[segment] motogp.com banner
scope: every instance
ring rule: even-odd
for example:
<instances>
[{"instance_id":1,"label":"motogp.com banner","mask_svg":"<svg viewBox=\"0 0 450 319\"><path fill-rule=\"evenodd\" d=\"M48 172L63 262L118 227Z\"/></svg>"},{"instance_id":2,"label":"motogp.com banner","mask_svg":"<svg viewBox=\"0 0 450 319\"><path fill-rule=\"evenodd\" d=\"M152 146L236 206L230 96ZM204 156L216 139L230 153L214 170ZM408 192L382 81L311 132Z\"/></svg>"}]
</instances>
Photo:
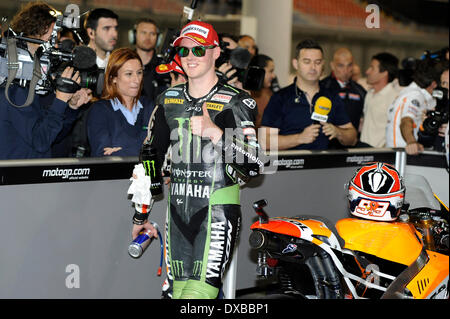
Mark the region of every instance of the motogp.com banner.
<instances>
[{"instance_id":1,"label":"motogp.com banner","mask_svg":"<svg viewBox=\"0 0 450 319\"><path fill-rule=\"evenodd\" d=\"M137 162L120 161L117 163L106 162L94 163L81 163L67 164L55 163L55 165L51 165L51 160L47 163L43 165L33 165L33 161L30 159L30 165L24 166L12 166L0 167L0 185L32 184L39 183L57 183L76 182L100 180L127 179L131 177L134 166Z\"/></svg>"}]
</instances>

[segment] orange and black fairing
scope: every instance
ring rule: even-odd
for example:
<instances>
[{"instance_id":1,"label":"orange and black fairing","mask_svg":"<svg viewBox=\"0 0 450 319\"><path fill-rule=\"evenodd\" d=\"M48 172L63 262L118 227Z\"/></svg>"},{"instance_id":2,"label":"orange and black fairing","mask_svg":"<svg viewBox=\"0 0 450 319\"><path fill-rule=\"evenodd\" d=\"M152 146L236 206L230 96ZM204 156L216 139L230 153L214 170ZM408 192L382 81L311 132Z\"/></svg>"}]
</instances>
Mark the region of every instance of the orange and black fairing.
<instances>
[{"instance_id":1,"label":"orange and black fairing","mask_svg":"<svg viewBox=\"0 0 450 319\"><path fill-rule=\"evenodd\" d=\"M294 217L279 217L275 218L270 218L268 223L264 223L255 222L251 227L252 230L256 229L260 229L269 231L275 233L286 235L294 237L299 238L305 237L305 234L311 235L312 234L324 236L328 237L331 235L331 231L328 228L324 227L322 222L315 220L301 220Z\"/></svg>"},{"instance_id":2,"label":"orange and black fairing","mask_svg":"<svg viewBox=\"0 0 450 319\"><path fill-rule=\"evenodd\" d=\"M305 240L313 243L320 246L323 243L321 239L326 238L332 248L341 248L344 244L333 225L327 220L318 216L301 216L299 217L283 217L269 218L267 223L256 222L251 226L251 230L262 230Z\"/></svg>"}]
</instances>

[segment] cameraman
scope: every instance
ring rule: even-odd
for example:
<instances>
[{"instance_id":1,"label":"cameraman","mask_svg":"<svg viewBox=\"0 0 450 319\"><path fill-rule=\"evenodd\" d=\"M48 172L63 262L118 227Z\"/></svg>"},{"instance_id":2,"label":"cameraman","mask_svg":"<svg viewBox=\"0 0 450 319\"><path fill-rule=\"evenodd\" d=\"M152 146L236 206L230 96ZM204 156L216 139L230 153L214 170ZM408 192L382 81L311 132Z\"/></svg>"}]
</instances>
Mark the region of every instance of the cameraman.
<instances>
[{"instance_id":1,"label":"cameraman","mask_svg":"<svg viewBox=\"0 0 450 319\"><path fill-rule=\"evenodd\" d=\"M44 104L42 98L35 95L32 103L25 107L17 107L8 102L5 93L5 86L0 86L0 159L37 158L51 158L51 146L64 125L68 110L75 110L89 99L89 91L85 89L79 90L75 93L67 93L57 90L51 104ZM55 14L56 10L43 2L33 2L25 5L13 19L11 25L12 29L18 34L22 33L23 36L46 41L50 39L56 20ZM11 102L17 105L23 105L28 95L28 89L12 83L8 91ZM73 67L68 67L62 72L61 77L71 79L76 82L80 81L78 72L74 73ZM33 56L38 47L38 44L27 43L29 52Z\"/></svg>"},{"instance_id":2,"label":"cameraman","mask_svg":"<svg viewBox=\"0 0 450 319\"><path fill-rule=\"evenodd\" d=\"M436 101L432 95L433 90L437 87L440 82L440 77L444 70L442 65L430 59L426 59L418 62L413 77L413 82L407 87L402 90L388 109L388 123L386 129L386 147L403 147L408 155L417 155L424 151L424 146L418 142L418 132L423 120L423 116L427 110L432 110L436 105Z\"/></svg>"},{"instance_id":3,"label":"cameraman","mask_svg":"<svg viewBox=\"0 0 450 319\"><path fill-rule=\"evenodd\" d=\"M419 129L418 137L418 141L426 147L431 147L433 151L441 152L445 152L445 138L448 127L449 101L449 64L447 60L439 63L443 65L444 70L440 78L440 87L437 87L435 91L437 94L436 98L437 102L436 108L432 114L428 114Z\"/></svg>"},{"instance_id":4,"label":"cameraman","mask_svg":"<svg viewBox=\"0 0 450 319\"><path fill-rule=\"evenodd\" d=\"M216 62L216 73L221 81L230 85L238 88L243 90L243 86L238 78L237 71L230 62L230 56L232 51L238 47L237 41L237 37L231 34L227 34L223 33L218 35L221 51L221 55Z\"/></svg>"}]
</instances>

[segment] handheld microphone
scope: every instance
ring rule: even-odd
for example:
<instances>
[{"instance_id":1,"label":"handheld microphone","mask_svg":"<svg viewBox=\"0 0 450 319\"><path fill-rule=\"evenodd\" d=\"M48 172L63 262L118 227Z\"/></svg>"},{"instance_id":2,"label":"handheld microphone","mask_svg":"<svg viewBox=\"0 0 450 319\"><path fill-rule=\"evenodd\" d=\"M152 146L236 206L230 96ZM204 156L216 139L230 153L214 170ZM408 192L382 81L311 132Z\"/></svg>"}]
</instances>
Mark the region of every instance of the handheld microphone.
<instances>
[{"instance_id":1,"label":"handheld microphone","mask_svg":"<svg viewBox=\"0 0 450 319\"><path fill-rule=\"evenodd\" d=\"M318 124L320 122L327 122L328 118L328 114L329 114L331 110L332 104L331 100L326 97L321 96L317 99L315 104L314 106L314 110L311 116L311 120L312 119L314 124Z\"/></svg>"}]
</instances>

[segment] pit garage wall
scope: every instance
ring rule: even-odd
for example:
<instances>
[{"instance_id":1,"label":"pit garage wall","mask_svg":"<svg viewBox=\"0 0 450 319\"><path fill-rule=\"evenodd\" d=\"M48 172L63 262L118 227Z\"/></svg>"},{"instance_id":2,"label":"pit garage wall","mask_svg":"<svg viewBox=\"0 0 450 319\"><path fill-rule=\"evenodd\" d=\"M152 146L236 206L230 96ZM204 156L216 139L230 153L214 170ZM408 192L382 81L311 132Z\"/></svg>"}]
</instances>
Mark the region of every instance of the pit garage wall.
<instances>
[{"instance_id":1,"label":"pit garage wall","mask_svg":"<svg viewBox=\"0 0 450 319\"><path fill-rule=\"evenodd\" d=\"M14 161L0 161L0 298L154 298L159 299L165 272L161 278L157 276L160 255L159 242L155 241L140 259L132 259L126 251L131 238L131 219L133 212L126 193L129 185L129 178L137 158L123 158L113 157L106 159L81 159ZM382 150L375 152L310 152L284 153L279 155L276 174L263 175L253 180L241 190L242 223L237 259L236 290L254 287L260 283L255 276L255 257L248 246L249 227L256 219L251 205L254 201L265 198L269 204L266 210L270 216L292 216L300 214L318 215L323 216L334 222L347 216L346 192L344 187L361 161L384 161L394 164L397 158L394 150ZM156 202L150 218L163 227L166 213L166 197ZM441 167L436 187L448 194L448 172Z\"/></svg>"}]
</instances>

